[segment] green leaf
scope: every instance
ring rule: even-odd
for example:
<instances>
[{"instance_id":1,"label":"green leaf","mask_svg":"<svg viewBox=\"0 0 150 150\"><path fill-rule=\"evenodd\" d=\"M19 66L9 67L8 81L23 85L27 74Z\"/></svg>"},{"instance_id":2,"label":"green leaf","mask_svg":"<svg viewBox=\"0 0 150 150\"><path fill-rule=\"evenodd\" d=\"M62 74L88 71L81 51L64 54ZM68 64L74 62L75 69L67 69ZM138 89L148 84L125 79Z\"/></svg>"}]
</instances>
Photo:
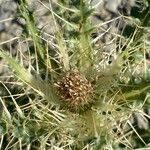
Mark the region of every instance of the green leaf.
<instances>
[{"instance_id":1,"label":"green leaf","mask_svg":"<svg viewBox=\"0 0 150 150\"><path fill-rule=\"evenodd\" d=\"M0 57L1 57L7 62L9 66L14 72L16 76L29 86L39 94L46 99L52 103L56 105L57 104L58 106L58 99L52 86L46 82L41 79L39 75L33 75L29 72L21 65L19 63L15 58L13 58L6 53L7 52L1 51L0 52Z\"/></svg>"},{"instance_id":2,"label":"green leaf","mask_svg":"<svg viewBox=\"0 0 150 150\"><path fill-rule=\"evenodd\" d=\"M0 120L0 136L2 134L6 134L7 130L7 126L5 121L4 120Z\"/></svg>"}]
</instances>

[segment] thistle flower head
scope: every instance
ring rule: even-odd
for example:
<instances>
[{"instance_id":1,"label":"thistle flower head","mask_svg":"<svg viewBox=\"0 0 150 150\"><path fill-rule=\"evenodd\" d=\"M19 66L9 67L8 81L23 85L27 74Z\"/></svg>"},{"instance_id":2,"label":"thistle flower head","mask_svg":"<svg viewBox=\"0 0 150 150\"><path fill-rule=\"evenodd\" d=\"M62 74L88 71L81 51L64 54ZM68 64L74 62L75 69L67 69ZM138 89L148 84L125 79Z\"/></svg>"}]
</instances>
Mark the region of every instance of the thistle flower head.
<instances>
[{"instance_id":1,"label":"thistle flower head","mask_svg":"<svg viewBox=\"0 0 150 150\"><path fill-rule=\"evenodd\" d=\"M66 103L68 107L74 110L74 109L76 110L82 108L82 109L86 106L90 104L92 102L92 98L91 97L93 92L93 88L90 82L82 75L81 75L79 71L69 71L56 83L55 84L57 91L61 98L64 103Z\"/></svg>"}]
</instances>

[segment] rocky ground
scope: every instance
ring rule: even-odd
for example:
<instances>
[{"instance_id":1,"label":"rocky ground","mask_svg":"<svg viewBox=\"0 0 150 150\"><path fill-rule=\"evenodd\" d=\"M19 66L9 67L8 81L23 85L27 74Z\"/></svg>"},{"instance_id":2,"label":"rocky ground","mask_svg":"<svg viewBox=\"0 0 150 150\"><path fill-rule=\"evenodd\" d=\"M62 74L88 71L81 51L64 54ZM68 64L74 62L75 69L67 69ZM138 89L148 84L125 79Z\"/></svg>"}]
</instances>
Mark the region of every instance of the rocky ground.
<instances>
[{"instance_id":1,"label":"rocky ground","mask_svg":"<svg viewBox=\"0 0 150 150\"><path fill-rule=\"evenodd\" d=\"M98 38L94 39L98 41L100 38L100 44L102 49L109 52L116 49L116 45L114 43L115 38L116 40L116 35L121 31L117 30L120 29L124 26L125 22L120 18L117 18L121 15L119 14L121 13L125 15L130 15L131 9L132 7L136 5L134 0L126 0L128 1L120 0L87 0L87 1L91 6L95 8L95 11L92 17L92 21L94 24L98 24L106 22L102 27L104 31L97 31L96 35ZM17 16L17 0L0 0L0 47L11 52L12 55L14 55L19 47L19 36L22 34L24 21L23 23L23 21L16 18ZM40 3L40 1L32 0L28 0L31 6L35 9L36 23L37 27L41 28L44 27L43 29L43 33L50 34L53 30L53 26L51 21L51 15L47 16L48 9L44 6L49 6L49 1L47 0L43 0L41 1L43 4ZM2 66L3 62L1 60L0 70L0 74L3 73L6 68L2 68ZM21 47L21 51L26 50L26 46L22 44ZM49 38L47 37L45 36L45 38Z\"/></svg>"},{"instance_id":2,"label":"rocky ground","mask_svg":"<svg viewBox=\"0 0 150 150\"><path fill-rule=\"evenodd\" d=\"M117 18L119 15L119 13L123 13L125 15L130 15L131 8L136 5L135 4L135 0L126 0L128 1L120 0L89 0L88 3L89 3L95 8L95 12L92 18L92 22L94 22L94 24L97 24L108 21L109 21L111 22L105 24L104 29L107 30L107 33L111 31L111 32L116 33L118 32L118 23L119 19L113 20L115 21L110 21L111 20ZM23 22L21 20L17 20L15 17L17 16L17 5L16 0L0 0L0 45L10 47L10 45L14 48L17 44L16 40L18 36L22 33ZM44 29L46 33L50 33L51 29L52 31L51 20L50 22L51 17L46 15L46 14L48 10L44 6L44 5L49 7L48 0L42 0L43 6L39 1L33 0L28 0L31 6L32 7L36 10L35 13L36 18L38 18L36 21L38 27L41 28L44 26ZM113 37L107 34L104 34L103 36L103 40L105 44L110 42L111 41ZM124 25L124 22L119 23Z\"/></svg>"}]
</instances>

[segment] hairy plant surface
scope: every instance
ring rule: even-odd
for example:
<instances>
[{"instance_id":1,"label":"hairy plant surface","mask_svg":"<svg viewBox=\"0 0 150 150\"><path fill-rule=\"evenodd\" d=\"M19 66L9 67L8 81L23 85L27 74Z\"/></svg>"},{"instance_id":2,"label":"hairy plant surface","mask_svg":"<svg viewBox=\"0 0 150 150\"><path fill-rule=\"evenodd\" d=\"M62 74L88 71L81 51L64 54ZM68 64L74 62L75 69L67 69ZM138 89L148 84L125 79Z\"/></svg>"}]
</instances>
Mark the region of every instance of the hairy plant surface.
<instances>
[{"instance_id":1,"label":"hairy plant surface","mask_svg":"<svg viewBox=\"0 0 150 150\"><path fill-rule=\"evenodd\" d=\"M25 23L24 26L24 31L18 42L26 44L26 51L22 53L22 49L17 50L16 56L12 56L3 49L0 50L0 56L7 64L12 72L10 76L6 77L0 81L0 141L0 149L38 149L42 150L51 149L77 150L84 149L90 150L127 149L133 149L137 148L146 149L150 148L149 129L146 125L144 129L140 129L137 125L132 123L132 117L135 115L143 119L143 121L148 122L150 118L143 110L150 107L150 62L146 57L149 53L149 32L150 4L148 0L143 2L143 9L141 13L143 17L139 18L132 18L121 16L125 21L130 20L132 31L129 36L125 34L127 27L125 27L122 35L116 35L116 50L108 54L101 49L97 44L97 40L93 39L92 34L103 28L103 24L97 25L92 24L91 17L94 12L94 7L90 6L87 2L83 0L65 1L61 0L55 1L49 1L49 7L40 1L39 2L42 6L47 9L47 14L51 15L53 19L51 20L54 27L53 33L48 35L50 39L45 39L43 35L47 34L36 26L35 10L31 8L26 0L18 0L18 19L23 19ZM111 56L114 58L112 62L110 60Z\"/></svg>"}]
</instances>

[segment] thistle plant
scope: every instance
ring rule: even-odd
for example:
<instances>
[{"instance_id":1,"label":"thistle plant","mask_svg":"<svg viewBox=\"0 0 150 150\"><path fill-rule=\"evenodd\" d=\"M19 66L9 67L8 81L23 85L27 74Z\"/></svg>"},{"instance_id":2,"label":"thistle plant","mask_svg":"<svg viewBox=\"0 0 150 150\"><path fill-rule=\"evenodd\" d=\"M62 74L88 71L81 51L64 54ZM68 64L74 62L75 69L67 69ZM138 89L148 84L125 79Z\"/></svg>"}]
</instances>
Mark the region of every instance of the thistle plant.
<instances>
[{"instance_id":1,"label":"thistle plant","mask_svg":"<svg viewBox=\"0 0 150 150\"><path fill-rule=\"evenodd\" d=\"M132 115L136 112L144 118L150 118L142 110L143 107L149 107L149 91L150 89L148 67L145 59L141 60L140 56L145 54L145 50L149 51L148 45L142 44L143 36L148 38L143 29L142 30L135 28L135 32L128 38L119 39L122 45L121 52L116 53L117 56L111 64L107 64L108 58L102 60L103 52L96 47L91 35L96 31L98 27L93 25L90 18L94 9L83 0L67 1L60 0L56 2L49 1L49 6L45 6L40 0L39 3L48 10L52 17L55 28L51 36L52 40L48 41L42 37L43 31L37 28L33 10L29 6L26 0L18 0L19 13L18 17L23 18L25 22L24 26L25 30L20 38L26 45L27 49L25 53L19 50L17 56L13 57L1 48L0 54L12 71L13 79L1 81L1 85L6 92L0 99L2 107L0 126L1 139L0 146L1 149L66 149L70 150L75 149L132 149L137 147L134 139L138 138L142 146L149 148L148 141L144 141L147 135L138 133L130 120ZM139 66L139 62L145 63L145 67L138 79L136 71ZM28 38L33 46L33 53L28 45ZM17 85L17 92L14 91L14 85ZM24 65L24 61L28 62L27 66ZM146 49L142 47L146 45ZM126 47L124 51L122 47ZM147 7L150 7L149 2Z\"/></svg>"}]
</instances>

